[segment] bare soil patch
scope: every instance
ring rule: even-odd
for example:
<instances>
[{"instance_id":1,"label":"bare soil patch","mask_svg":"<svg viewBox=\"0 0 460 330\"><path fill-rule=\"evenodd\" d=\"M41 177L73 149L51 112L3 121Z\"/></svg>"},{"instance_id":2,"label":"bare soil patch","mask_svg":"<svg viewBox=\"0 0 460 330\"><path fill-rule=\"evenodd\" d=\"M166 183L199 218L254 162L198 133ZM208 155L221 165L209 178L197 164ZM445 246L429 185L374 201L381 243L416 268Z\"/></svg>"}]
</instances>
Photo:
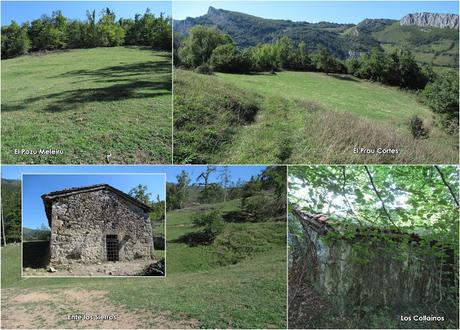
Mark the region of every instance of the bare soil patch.
<instances>
[{"instance_id":1,"label":"bare soil patch","mask_svg":"<svg viewBox=\"0 0 460 330\"><path fill-rule=\"evenodd\" d=\"M76 263L63 266L55 266L57 272L52 273L47 271L46 268L23 268L23 276L133 276L139 274L145 267L153 262L153 260L140 260L138 261L129 261L107 262L95 264L82 264Z\"/></svg>"},{"instance_id":2,"label":"bare soil patch","mask_svg":"<svg viewBox=\"0 0 460 330\"><path fill-rule=\"evenodd\" d=\"M7 329L21 328L26 329L34 329L41 328L45 329L66 328L117 329L156 328L162 329L167 328L199 328L199 321L192 319L180 319L176 314L174 320L171 312L166 311L156 312L145 310L130 310L122 306L113 304L107 297L108 291L78 289L68 289L45 291L6 289L2 290L2 328Z\"/></svg>"}]
</instances>

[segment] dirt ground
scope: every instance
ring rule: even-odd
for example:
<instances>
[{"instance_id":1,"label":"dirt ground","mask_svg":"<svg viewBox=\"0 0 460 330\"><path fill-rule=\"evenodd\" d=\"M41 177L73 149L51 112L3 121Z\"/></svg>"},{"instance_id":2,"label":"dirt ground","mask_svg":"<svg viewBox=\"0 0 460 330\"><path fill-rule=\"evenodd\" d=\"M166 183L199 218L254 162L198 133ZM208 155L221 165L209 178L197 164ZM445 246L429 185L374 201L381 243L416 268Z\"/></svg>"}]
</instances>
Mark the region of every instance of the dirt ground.
<instances>
[{"instance_id":1,"label":"dirt ground","mask_svg":"<svg viewBox=\"0 0 460 330\"><path fill-rule=\"evenodd\" d=\"M326 312L328 308L328 303L317 294L311 284L307 279L300 281L294 281L289 278L289 296L288 323L288 329L311 329L318 328L318 318Z\"/></svg>"},{"instance_id":2,"label":"dirt ground","mask_svg":"<svg viewBox=\"0 0 460 330\"><path fill-rule=\"evenodd\" d=\"M24 329L88 328L97 329L120 329L153 328L161 329L166 328L199 328L199 322L195 320L178 320L177 315L173 316L170 312L165 311L157 313L151 311L141 310L132 311L118 305L111 303L107 297L108 291L89 291L82 289L68 289L48 291L44 291L9 289L2 289L2 329L9 329L19 328Z\"/></svg>"},{"instance_id":3,"label":"dirt ground","mask_svg":"<svg viewBox=\"0 0 460 330\"><path fill-rule=\"evenodd\" d=\"M140 260L138 261L128 261L124 262L120 261L116 262L107 262L90 265L84 265L76 263L74 264L63 266L57 266L55 267L57 271L53 273L47 271L46 268L23 268L23 276L131 276L136 275L149 264L153 262L152 260Z\"/></svg>"}]
</instances>

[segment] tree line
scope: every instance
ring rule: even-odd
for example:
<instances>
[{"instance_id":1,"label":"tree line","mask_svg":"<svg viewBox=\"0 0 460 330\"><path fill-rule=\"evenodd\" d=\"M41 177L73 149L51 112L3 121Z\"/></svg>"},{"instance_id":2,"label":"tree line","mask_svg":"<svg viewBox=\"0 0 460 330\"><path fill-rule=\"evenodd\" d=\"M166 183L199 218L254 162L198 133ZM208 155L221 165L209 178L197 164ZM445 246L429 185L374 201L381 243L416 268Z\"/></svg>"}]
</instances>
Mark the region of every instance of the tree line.
<instances>
[{"instance_id":1,"label":"tree line","mask_svg":"<svg viewBox=\"0 0 460 330\"><path fill-rule=\"evenodd\" d=\"M308 53L306 43L301 42L296 45L289 37L283 36L273 43L266 43L243 49L237 47L231 37L220 32L216 28L198 25L191 28L187 36L182 39L175 37L175 65L190 69L194 69L200 73L210 74L214 71L230 73L273 72L282 70L305 71L313 71L337 74L351 74L355 77L419 92L422 100L437 114L439 123L449 132L455 132L458 127L458 73L451 70L436 74L430 65L419 66L409 49L396 50L386 53L377 48L373 48L370 53L343 61L328 53L327 49L321 48L314 52ZM427 133L417 127L421 121L414 118L413 130L414 137L421 138L426 137Z\"/></svg>"},{"instance_id":2,"label":"tree line","mask_svg":"<svg viewBox=\"0 0 460 330\"><path fill-rule=\"evenodd\" d=\"M13 20L8 26L2 26L1 33L2 37L1 46L1 55L3 59L11 58L36 51L45 51L80 48L109 47L126 45L148 46L156 49L171 50L171 42L172 30L169 17L165 16L161 13L158 17L147 9L143 15L137 13L133 19L117 19L115 13L107 7L97 16L95 10L86 12L86 20L73 20L65 17L61 11L53 11L51 16L43 15L39 18L20 25Z\"/></svg>"},{"instance_id":3,"label":"tree line","mask_svg":"<svg viewBox=\"0 0 460 330\"><path fill-rule=\"evenodd\" d=\"M253 176L248 182L239 181L233 181L228 167L222 167L219 169L214 166L207 166L205 170L196 178L195 183L186 171L183 171L176 177L177 183L167 183L167 206L168 210L179 209L196 204L207 204L220 202L224 202L230 200L241 199L241 205L242 209L250 213L253 219L259 219L284 213L286 202L286 170L282 167L268 167L258 175ZM212 173L217 174L218 181L211 182L210 177Z\"/></svg>"}]
</instances>

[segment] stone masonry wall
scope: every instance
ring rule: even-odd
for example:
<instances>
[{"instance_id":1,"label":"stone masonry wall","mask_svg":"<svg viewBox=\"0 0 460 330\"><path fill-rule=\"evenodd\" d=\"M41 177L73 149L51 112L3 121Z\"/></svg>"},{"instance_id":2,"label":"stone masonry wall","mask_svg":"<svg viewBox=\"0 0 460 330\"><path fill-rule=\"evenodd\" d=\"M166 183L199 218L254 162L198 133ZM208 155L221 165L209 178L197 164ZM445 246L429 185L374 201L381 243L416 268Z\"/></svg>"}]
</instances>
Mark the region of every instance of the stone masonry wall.
<instances>
[{"instance_id":1,"label":"stone masonry wall","mask_svg":"<svg viewBox=\"0 0 460 330\"><path fill-rule=\"evenodd\" d=\"M69 263L73 262L92 263L107 261L106 244L106 235L117 235L119 243L119 261L125 261L140 258L147 259L153 256L153 237L151 224L148 215L145 211L114 193L106 190L92 191L59 198L53 201L52 212L51 240L50 244L51 252L51 263Z\"/></svg>"}]
</instances>

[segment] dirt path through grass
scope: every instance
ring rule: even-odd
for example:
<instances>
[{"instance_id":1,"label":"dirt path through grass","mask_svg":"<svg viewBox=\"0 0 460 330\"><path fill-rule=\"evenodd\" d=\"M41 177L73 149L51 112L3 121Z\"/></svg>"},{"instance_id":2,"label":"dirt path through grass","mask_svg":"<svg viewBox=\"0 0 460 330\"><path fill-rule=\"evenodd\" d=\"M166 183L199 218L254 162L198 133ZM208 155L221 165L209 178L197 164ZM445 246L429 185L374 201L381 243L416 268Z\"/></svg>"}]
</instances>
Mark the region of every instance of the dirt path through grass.
<instances>
[{"instance_id":1,"label":"dirt path through grass","mask_svg":"<svg viewBox=\"0 0 460 330\"><path fill-rule=\"evenodd\" d=\"M21 328L25 329L42 328L48 329L59 328L81 328L114 329L155 328L196 328L200 326L198 320L181 320L179 315L173 315L168 311L156 312L144 310L129 310L121 306L114 304L107 298L108 292L100 290L67 289L48 291L6 289L2 291L2 328ZM68 319L76 316L92 318L87 320L78 320Z\"/></svg>"}]
</instances>

